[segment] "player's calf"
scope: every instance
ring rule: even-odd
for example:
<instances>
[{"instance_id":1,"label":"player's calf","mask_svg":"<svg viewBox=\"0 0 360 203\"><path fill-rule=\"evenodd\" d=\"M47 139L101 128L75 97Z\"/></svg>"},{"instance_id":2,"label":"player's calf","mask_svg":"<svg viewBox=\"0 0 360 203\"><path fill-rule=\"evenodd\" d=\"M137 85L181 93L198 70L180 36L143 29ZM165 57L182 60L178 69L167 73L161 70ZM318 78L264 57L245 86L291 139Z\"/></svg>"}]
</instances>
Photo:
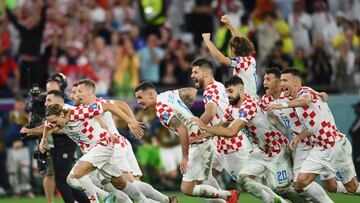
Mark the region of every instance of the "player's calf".
<instances>
[{"instance_id":1,"label":"player's calf","mask_svg":"<svg viewBox=\"0 0 360 203\"><path fill-rule=\"evenodd\" d=\"M356 177L355 177L349 182L344 184L345 189L350 193L354 193L359 195L360 193L360 187L359 183L356 179Z\"/></svg>"}]
</instances>

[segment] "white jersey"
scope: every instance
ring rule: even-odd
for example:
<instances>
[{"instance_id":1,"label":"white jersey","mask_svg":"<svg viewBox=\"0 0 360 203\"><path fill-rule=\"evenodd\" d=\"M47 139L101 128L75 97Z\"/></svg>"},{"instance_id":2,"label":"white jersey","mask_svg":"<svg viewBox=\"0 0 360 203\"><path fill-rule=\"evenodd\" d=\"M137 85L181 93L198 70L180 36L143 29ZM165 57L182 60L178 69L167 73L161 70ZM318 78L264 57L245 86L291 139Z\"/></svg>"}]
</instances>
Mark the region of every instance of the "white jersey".
<instances>
[{"instance_id":1,"label":"white jersey","mask_svg":"<svg viewBox=\"0 0 360 203\"><path fill-rule=\"evenodd\" d=\"M209 124L213 126L221 122L221 121L229 104L228 97L223 84L219 82L215 81L207 86L203 94L203 101L205 106L210 102L216 104L216 115L212 119ZM243 140L246 139L240 131L235 137L228 138L219 136L215 136L214 140L216 144L217 151L220 153L227 154L231 152L240 151L243 146Z\"/></svg>"},{"instance_id":2,"label":"white jersey","mask_svg":"<svg viewBox=\"0 0 360 203\"><path fill-rule=\"evenodd\" d=\"M230 67L234 68L233 73L233 75L235 75L239 77L243 80L244 84L244 88L245 93L246 93L252 97L257 97L258 83L258 81L256 71L256 61L254 57L250 56L243 57L239 56L232 59L231 58L231 63Z\"/></svg>"},{"instance_id":3,"label":"white jersey","mask_svg":"<svg viewBox=\"0 0 360 203\"><path fill-rule=\"evenodd\" d=\"M254 144L255 144L269 157L273 157L281 153L282 150L288 143L286 136L276 129L269 121L265 111L252 99L247 95L244 99L239 109L233 105L229 105L222 121L228 123L234 120L239 119L247 123L245 127L248 130Z\"/></svg>"},{"instance_id":4,"label":"white jersey","mask_svg":"<svg viewBox=\"0 0 360 203\"><path fill-rule=\"evenodd\" d=\"M84 105L76 107L69 108L70 119L68 123L63 128L64 132L75 142L79 145L83 153L87 153L91 148L99 144L104 146L108 146L111 141L106 131L102 128L101 128L100 124L93 119L94 117L99 115L103 113L103 109L101 103L98 102L90 105Z\"/></svg>"},{"instance_id":5,"label":"white jersey","mask_svg":"<svg viewBox=\"0 0 360 203\"><path fill-rule=\"evenodd\" d=\"M296 108L297 113L302 123L306 126L310 133L314 134L314 145L320 146L325 149L330 148L334 146L336 140L340 140L344 137L338 130L336 126L332 115L326 102L323 102L319 96L319 93L308 87L302 87L298 93L298 97L302 96L307 95L311 96L311 101L309 105L302 106Z\"/></svg>"}]
</instances>

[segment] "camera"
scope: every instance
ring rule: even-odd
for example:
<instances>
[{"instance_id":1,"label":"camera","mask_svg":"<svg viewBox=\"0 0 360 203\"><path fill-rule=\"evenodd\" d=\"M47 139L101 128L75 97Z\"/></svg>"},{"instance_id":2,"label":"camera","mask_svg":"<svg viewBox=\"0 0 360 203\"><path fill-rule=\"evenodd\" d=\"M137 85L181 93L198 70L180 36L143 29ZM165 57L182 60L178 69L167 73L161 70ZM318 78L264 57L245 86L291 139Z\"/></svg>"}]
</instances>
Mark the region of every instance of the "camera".
<instances>
[{"instance_id":1,"label":"camera","mask_svg":"<svg viewBox=\"0 0 360 203\"><path fill-rule=\"evenodd\" d=\"M45 116L45 110L46 112L45 103L46 93L41 91L38 85L37 84L33 84L31 89L29 91L28 95L29 101L27 107L28 110L31 114L29 125L30 128L33 128L42 124L42 122Z\"/></svg>"},{"instance_id":2,"label":"camera","mask_svg":"<svg viewBox=\"0 0 360 203\"><path fill-rule=\"evenodd\" d=\"M34 159L38 160L37 161L37 165L39 170L39 174L41 175L45 175L47 167L47 162L48 156L47 152L43 153L42 153L38 150L39 151L35 151L33 155Z\"/></svg>"}]
</instances>

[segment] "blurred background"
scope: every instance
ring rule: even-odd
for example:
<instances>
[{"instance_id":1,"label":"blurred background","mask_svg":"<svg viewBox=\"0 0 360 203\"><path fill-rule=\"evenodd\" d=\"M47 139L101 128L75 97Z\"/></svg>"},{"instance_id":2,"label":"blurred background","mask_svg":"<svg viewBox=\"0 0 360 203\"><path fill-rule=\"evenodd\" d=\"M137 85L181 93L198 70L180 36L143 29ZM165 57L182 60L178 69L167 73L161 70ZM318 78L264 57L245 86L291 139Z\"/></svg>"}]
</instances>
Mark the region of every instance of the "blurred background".
<instances>
[{"instance_id":1,"label":"blurred background","mask_svg":"<svg viewBox=\"0 0 360 203\"><path fill-rule=\"evenodd\" d=\"M118 119L118 128L133 144L134 149L144 173L143 180L151 183L157 188L165 190L178 190L181 177L178 170L181 152L178 138L163 128L153 112L144 112L138 108L134 99L133 88L143 80L152 81L157 87L159 92L180 87L192 86L191 75L191 61L198 57L204 57L212 61L216 66L216 80L223 81L232 74L232 70L221 66L213 60L207 49L202 43L201 33L209 32L217 47L225 54L231 57L228 49L231 33L220 22L221 15L227 14L232 22L242 34L253 42L256 49L257 71L261 87L263 74L267 68L277 67L281 70L285 68L292 67L301 71L304 84L318 91L324 91L330 94L330 105L339 129L352 139L354 160L359 174L360 166L360 88L360 0L165 0L1 0L0 7L0 196L23 196L32 197L43 193L42 178L38 172L38 167L32 156L37 140L21 138L19 131L21 127L28 125L29 113L27 106L29 89L37 85L44 91L48 77L54 73L61 72L67 77L68 87L65 91L68 93L73 83L84 78L90 78L96 82L96 92L98 96L109 98L126 100L134 109L137 119L146 123L146 135L144 140L138 142L127 133L126 125ZM192 110L197 115L203 111L200 92L199 97ZM232 184L228 176L224 174L217 178L225 188ZM258 95L264 94L262 87Z\"/></svg>"}]
</instances>

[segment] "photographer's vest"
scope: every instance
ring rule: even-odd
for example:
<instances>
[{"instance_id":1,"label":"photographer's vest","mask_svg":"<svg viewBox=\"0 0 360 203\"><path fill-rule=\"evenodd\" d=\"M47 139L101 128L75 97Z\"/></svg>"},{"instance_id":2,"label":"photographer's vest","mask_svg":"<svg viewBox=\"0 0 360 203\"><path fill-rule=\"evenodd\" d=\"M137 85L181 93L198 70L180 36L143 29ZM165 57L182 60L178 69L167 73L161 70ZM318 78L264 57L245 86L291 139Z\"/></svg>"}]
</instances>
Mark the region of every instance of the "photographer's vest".
<instances>
[{"instance_id":1,"label":"photographer's vest","mask_svg":"<svg viewBox=\"0 0 360 203\"><path fill-rule=\"evenodd\" d=\"M166 10L165 5L163 0L140 0L139 2L140 6L141 14L144 20L147 24L156 25L161 25L165 23L166 21Z\"/></svg>"}]
</instances>

